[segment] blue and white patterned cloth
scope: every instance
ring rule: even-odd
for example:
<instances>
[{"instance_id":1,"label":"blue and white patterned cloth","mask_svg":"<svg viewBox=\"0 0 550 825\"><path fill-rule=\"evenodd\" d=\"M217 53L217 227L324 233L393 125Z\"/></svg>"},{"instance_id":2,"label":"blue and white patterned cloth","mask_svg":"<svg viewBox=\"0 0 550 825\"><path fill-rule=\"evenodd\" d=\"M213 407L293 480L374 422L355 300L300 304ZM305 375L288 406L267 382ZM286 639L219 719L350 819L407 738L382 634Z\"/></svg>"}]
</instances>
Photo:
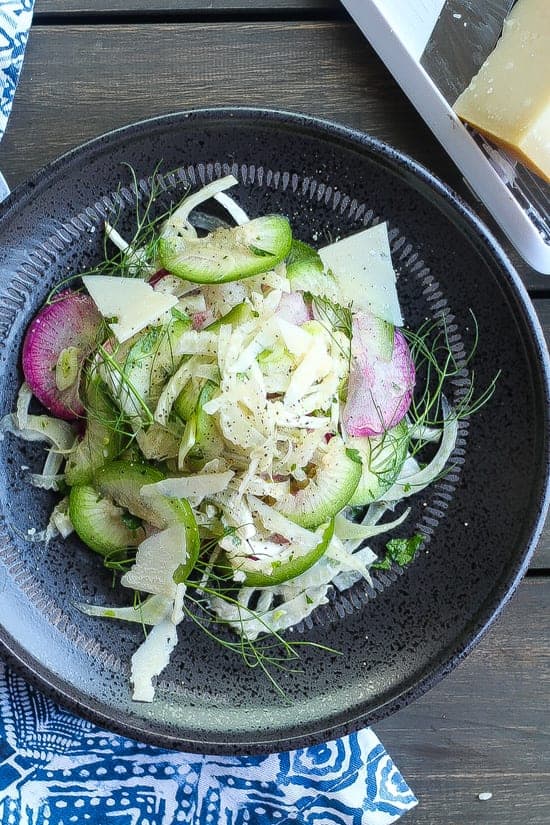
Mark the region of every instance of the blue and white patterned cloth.
<instances>
[{"instance_id":1,"label":"blue and white patterned cloth","mask_svg":"<svg viewBox=\"0 0 550 825\"><path fill-rule=\"evenodd\" d=\"M0 0L0 139L4 133L14 97L19 77L32 18L34 0Z\"/></svg>"},{"instance_id":2,"label":"blue and white patterned cloth","mask_svg":"<svg viewBox=\"0 0 550 825\"><path fill-rule=\"evenodd\" d=\"M62 709L0 663L0 825L66 825L73 823L132 825L274 825L389 825L417 803L414 796L374 733L370 729L320 746L266 756L228 757L202 756L159 749L111 734ZM34 0L0 0L0 140L11 110L32 17Z\"/></svg>"},{"instance_id":3,"label":"blue and white patterned cloth","mask_svg":"<svg viewBox=\"0 0 550 825\"><path fill-rule=\"evenodd\" d=\"M216 757L163 750L111 734L62 709L7 668L0 666L0 825L85 825L177 825L389 825L416 804L416 799L374 733L369 729L319 746L266 756Z\"/></svg>"}]
</instances>

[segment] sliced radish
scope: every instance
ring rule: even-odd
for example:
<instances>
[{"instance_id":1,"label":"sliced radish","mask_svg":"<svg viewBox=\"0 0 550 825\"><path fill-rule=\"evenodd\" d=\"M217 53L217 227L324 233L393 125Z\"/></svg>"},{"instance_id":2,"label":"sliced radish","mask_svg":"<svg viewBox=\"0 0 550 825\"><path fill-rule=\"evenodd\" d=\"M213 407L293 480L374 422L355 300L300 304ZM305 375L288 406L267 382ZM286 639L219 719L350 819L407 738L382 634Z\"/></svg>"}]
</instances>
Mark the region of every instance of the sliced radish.
<instances>
[{"instance_id":1,"label":"sliced radish","mask_svg":"<svg viewBox=\"0 0 550 825\"><path fill-rule=\"evenodd\" d=\"M54 302L42 308L29 327L23 343L22 361L25 378L33 393L44 406L61 419L72 420L83 415L85 411L79 395L80 376L83 362L98 343L98 334L103 321L92 299L88 296L67 290L60 293Z\"/></svg>"},{"instance_id":2,"label":"sliced radish","mask_svg":"<svg viewBox=\"0 0 550 825\"><path fill-rule=\"evenodd\" d=\"M192 328L195 330L200 331L214 322L214 317L212 311L208 309L204 311L195 312L191 314Z\"/></svg>"},{"instance_id":3,"label":"sliced radish","mask_svg":"<svg viewBox=\"0 0 550 825\"><path fill-rule=\"evenodd\" d=\"M307 306L301 293L297 292L291 292L287 293L283 293L276 311L277 317L299 326L312 318L311 310Z\"/></svg>"},{"instance_id":4,"label":"sliced radish","mask_svg":"<svg viewBox=\"0 0 550 825\"><path fill-rule=\"evenodd\" d=\"M409 409L415 381L415 369L406 340L401 332L388 323L365 313L358 313L353 320L352 359L348 387L348 396L343 412L343 420L346 431L353 436L368 436L379 435L398 424Z\"/></svg>"},{"instance_id":5,"label":"sliced radish","mask_svg":"<svg viewBox=\"0 0 550 825\"><path fill-rule=\"evenodd\" d=\"M168 271L163 268L159 269L148 278L148 283L153 287L154 287L165 278L170 278L172 277Z\"/></svg>"}]
</instances>

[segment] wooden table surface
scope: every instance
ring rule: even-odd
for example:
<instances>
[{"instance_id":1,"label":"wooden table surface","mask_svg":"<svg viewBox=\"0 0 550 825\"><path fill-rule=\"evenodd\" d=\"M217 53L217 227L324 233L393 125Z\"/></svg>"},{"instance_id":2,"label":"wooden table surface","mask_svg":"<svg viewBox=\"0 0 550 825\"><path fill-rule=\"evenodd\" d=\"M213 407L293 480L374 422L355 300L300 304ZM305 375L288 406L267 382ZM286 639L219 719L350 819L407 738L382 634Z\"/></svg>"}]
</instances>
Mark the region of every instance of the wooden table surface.
<instances>
[{"instance_id":1,"label":"wooden table surface","mask_svg":"<svg viewBox=\"0 0 550 825\"><path fill-rule=\"evenodd\" d=\"M36 0L35 16L14 109L0 149L0 167L12 186L64 151L100 133L146 117L187 108L232 104L265 106L309 113L351 125L390 143L427 165L466 198L495 230L490 218L465 188L460 175L385 68L335 0L119 0ZM527 575L506 611L475 651L446 679L416 703L377 725L376 730L420 799L420 805L404 819L410 825L505 825L550 823L550 530L547 525ZM550 335L550 279L536 274L503 242L529 290L548 339ZM476 796L486 790L493 794L491 801L481 802Z\"/></svg>"}]
</instances>

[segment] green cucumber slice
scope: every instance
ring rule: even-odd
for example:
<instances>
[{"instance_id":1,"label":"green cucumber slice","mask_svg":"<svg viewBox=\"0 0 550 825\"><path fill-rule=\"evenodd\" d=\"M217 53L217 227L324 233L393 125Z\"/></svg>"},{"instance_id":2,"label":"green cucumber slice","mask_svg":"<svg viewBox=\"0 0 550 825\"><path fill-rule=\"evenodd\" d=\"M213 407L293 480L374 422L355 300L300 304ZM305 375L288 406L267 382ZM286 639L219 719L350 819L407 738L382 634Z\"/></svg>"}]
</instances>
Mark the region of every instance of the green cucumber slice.
<instances>
[{"instance_id":1,"label":"green cucumber slice","mask_svg":"<svg viewBox=\"0 0 550 825\"><path fill-rule=\"evenodd\" d=\"M306 487L293 494L288 494L277 502L276 509L291 520L300 525L309 529L313 529L326 522L346 506L353 495L361 477L362 466L360 457L348 449L340 437L335 436L331 440L314 477L309 480Z\"/></svg>"},{"instance_id":2,"label":"green cucumber slice","mask_svg":"<svg viewBox=\"0 0 550 825\"><path fill-rule=\"evenodd\" d=\"M286 259L286 265L287 277L291 280L301 274L306 273L312 273L323 274L324 269L322 261L317 251L308 244L297 239L293 239L289 253Z\"/></svg>"},{"instance_id":3,"label":"green cucumber slice","mask_svg":"<svg viewBox=\"0 0 550 825\"><path fill-rule=\"evenodd\" d=\"M199 379L191 378L186 384L176 398L173 405L173 410L178 416L182 420L186 422L193 416L197 407L199 397L202 389L206 383L206 379Z\"/></svg>"},{"instance_id":4,"label":"green cucumber slice","mask_svg":"<svg viewBox=\"0 0 550 825\"><path fill-rule=\"evenodd\" d=\"M323 296L333 300L338 300L338 287L334 277L330 274L325 273L323 263L317 251L304 242L293 239L291 249L286 260L286 274L293 291L307 292L315 296Z\"/></svg>"},{"instance_id":5,"label":"green cucumber slice","mask_svg":"<svg viewBox=\"0 0 550 825\"><path fill-rule=\"evenodd\" d=\"M103 556L118 559L124 558L128 548L136 548L145 537L145 533L142 526L137 521L133 527L130 520L126 518L124 509L112 503L109 499L105 498L91 485L77 485L71 488L69 499L69 516L77 534L91 549Z\"/></svg>"},{"instance_id":6,"label":"green cucumber slice","mask_svg":"<svg viewBox=\"0 0 550 825\"><path fill-rule=\"evenodd\" d=\"M233 327L238 326L249 321L258 316L249 303L244 301L235 306L224 315L206 327L207 331L218 331L222 325L230 325Z\"/></svg>"},{"instance_id":7,"label":"green cucumber slice","mask_svg":"<svg viewBox=\"0 0 550 825\"><path fill-rule=\"evenodd\" d=\"M317 546L305 553L300 551L300 545L293 545L293 556L287 562L273 562L272 571L269 575L254 571L242 570L245 574L244 586L259 588L275 586L295 578L308 570L324 555L334 535L334 519L331 519L324 531L321 540Z\"/></svg>"},{"instance_id":8,"label":"green cucumber slice","mask_svg":"<svg viewBox=\"0 0 550 825\"><path fill-rule=\"evenodd\" d=\"M184 525L186 538L186 552L187 556L186 561L177 568L173 575L173 580L177 584L186 582L199 557L201 544L199 529L192 509L187 500L181 498L181 521Z\"/></svg>"},{"instance_id":9,"label":"green cucumber slice","mask_svg":"<svg viewBox=\"0 0 550 825\"><path fill-rule=\"evenodd\" d=\"M159 496L152 498L141 496L141 488L146 485L153 484L164 479L166 474L144 463L133 463L121 461L115 461L99 470L94 479L94 483L100 494L144 521L156 527L163 529L171 524L184 520L184 508L180 500Z\"/></svg>"},{"instance_id":10,"label":"green cucumber slice","mask_svg":"<svg viewBox=\"0 0 550 825\"><path fill-rule=\"evenodd\" d=\"M203 238L191 239L168 237L161 237L158 248L159 259L163 268L180 278L197 283L221 283L250 277L271 269L286 258L291 246L292 236L290 225L287 219L279 215L271 215L258 218L237 227L216 229Z\"/></svg>"},{"instance_id":11,"label":"green cucumber slice","mask_svg":"<svg viewBox=\"0 0 550 825\"><path fill-rule=\"evenodd\" d=\"M207 380L198 397L195 414L195 443L188 453L186 461L192 471L197 471L208 461L222 454L225 444L212 416L204 412L203 406L217 393L218 387L212 382Z\"/></svg>"},{"instance_id":12,"label":"green cucumber slice","mask_svg":"<svg viewBox=\"0 0 550 825\"><path fill-rule=\"evenodd\" d=\"M92 478L95 471L105 464L113 460L120 452L123 447L124 437L119 428L120 414L115 407L108 394L105 385L95 377L88 381L85 392L85 403L87 411L86 429L82 438L68 457L65 468L65 480L70 486L88 483Z\"/></svg>"},{"instance_id":13,"label":"green cucumber slice","mask_svg":"<svg viewBox=\"0 0 550 825\"><path fill-rule=\"evenodd\" d=\"M362 461L362 474L354 493L348 503L351 506L363 506L380 499L391 486L397 477L406 458L409 443L408 428L403 421L379 437L351 438L347 446L358 451Z\"/></svg>"}]
</instances>

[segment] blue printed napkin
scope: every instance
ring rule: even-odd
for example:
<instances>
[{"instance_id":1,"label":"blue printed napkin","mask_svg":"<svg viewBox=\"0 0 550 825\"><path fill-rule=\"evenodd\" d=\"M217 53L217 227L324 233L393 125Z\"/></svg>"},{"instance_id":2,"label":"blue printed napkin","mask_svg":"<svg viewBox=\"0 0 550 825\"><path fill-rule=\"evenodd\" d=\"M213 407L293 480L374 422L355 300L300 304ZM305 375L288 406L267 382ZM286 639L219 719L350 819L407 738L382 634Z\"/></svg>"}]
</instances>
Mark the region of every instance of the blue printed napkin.
<instances>
[{"instance_id":1,"label":"blue printed napkin","mask_svg":"<svg viewBox=\"0 0 550 825\"><path fill-rule=\"evenodd\" d=\"M275 825L389 825L416 804L416 799L371 729L315 747L266 756L223 757L195 755L159 749L112 734L63 710L5 667L0 667L0 825L68 825L72 823L135 825Z\"/></svg>"},{"instance_id":2,"label":"blue printed napkin","mask_svg":"<svg viewBox=\"0 0 550 825\"><path fill-rule=\"evenodd\" d=\"M15 93L23 60L24 53L32 18L34 0L0 0L0 139L4 133Z\"/></svg>"},{"instance_id":3,"label":"blue printed napkin","mask_svg":"<svg viewBox=\"0 0 550 825\"><path fill-rule=\"evenodd\" d=\"M273 825L389 825L416 804L416 799L371 729L315 747L266 756L228 757L202 756L159 749L111 734L62 709L0 663L0 825L67 825L73 823L132 825ZM3 135L14 97L32 17L33 0L0 0L0 140Z\"/></svg>"}]
</instances>

